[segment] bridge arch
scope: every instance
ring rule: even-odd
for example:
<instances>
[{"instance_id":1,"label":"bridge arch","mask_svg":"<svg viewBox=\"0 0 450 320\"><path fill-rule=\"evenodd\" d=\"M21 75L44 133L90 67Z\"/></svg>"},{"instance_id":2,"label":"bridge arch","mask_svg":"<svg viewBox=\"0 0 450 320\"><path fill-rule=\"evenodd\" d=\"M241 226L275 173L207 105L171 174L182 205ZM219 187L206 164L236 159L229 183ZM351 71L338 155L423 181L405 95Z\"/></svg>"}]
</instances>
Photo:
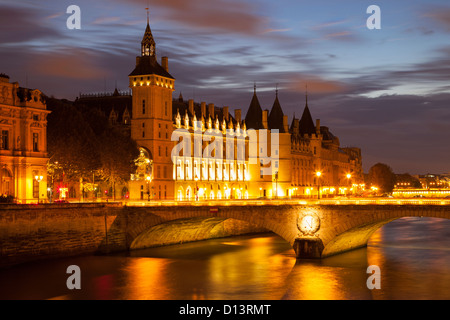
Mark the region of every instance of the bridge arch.
<instances>
[{"instance_id":1,"label":"bridge arch","mask_svg":"<svg viewBox=\"0 0 450 320\"><path fill-rule=\"evenodd\" d=\"M337 217L337 213L333 209L329 208L333 217L325 217L324 222L324 228L319 235L323 245L322 257L330 256L351 250L367 246L368 241L373 234L383 226L395 220L405 217L426 217L450 219L450 208L446 206L426 205L422 206L410 205L400 205L396 206L390 205L374 205L372 206L345 206L341 208L346 210ZM330 221L336 221L337 223L330 227Z\"/></svg>"},{"instance_id":2,"label":"bridge arch","mask_svg":"<svg viewBox=\"0 0 450 320\"><path fill-rule=\"evenodd\" d=\"M231 201L214 202L217 206L193 203L182 205L142 207L125 207L121 215L117 216L108 233L114 235L109 237L119 240L121 248L130 249L144 247L159 237L161 244L165 243L161 239L173 237L179 243L199 239L206 239L205 236L217 236L225 224L240 224L235 221L243 221L245 225L275 233L288 242L294 249L298 258L322 258L361 247L366 246L371 235L382 226L394 220L404 217L432 217L450 219L450 206L446 205L297 205L284 204L260 205L245 205ZM318 216L320 220L320 227L315 234L306 236L300 231L299 224L300 217L306 213L312 213ZM312 256L304 255L299 248L307 248L310 241L320 244ZM187 238L184 239L176 227L182 225L187 226Z\"/></svg>"},{"instance_id":3,"label":"bridge arch","mask_svg":"<svg viewBox=\"0 0 450 320\"><path fill-rule=\"evenodd\" d=\"M113 234L119 233L124 234L126 250L136 249L159 245L169 244L207 239L207 236L219 237L234 233L272 232L280 236L292 245L296 236L295 217L294 209L281 211L275 206L267 207L261 213L261 206L222 206L216 207L185 205L178 205L171 207L125 207L124 213L116 218L108 233Z\"/></svg>"},{"instance_id":4,"label":"bridge arch","mask_svg":"<svg viewBox=\"0 0 450 320\"><path fill-rule=\"evenodd\" d=\"M134 238L130 245L130 250L142 249L152 247L184 243L232 236L255 233L268 232L269 230L253 225L248 222L232 218L214 217L197 217L195 218L181 219L173 220L154 225L149 227Z\"/></svg>"}]
</instances>

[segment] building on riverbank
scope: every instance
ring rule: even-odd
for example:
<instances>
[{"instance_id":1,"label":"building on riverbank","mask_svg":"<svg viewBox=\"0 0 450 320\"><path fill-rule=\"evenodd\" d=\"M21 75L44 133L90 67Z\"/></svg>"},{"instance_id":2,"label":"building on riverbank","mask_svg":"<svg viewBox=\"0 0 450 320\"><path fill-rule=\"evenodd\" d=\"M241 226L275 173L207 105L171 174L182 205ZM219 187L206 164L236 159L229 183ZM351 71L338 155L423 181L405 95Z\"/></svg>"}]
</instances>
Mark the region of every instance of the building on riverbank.
<instances>
[{"instance_id":1,"label":"building on riverbank","mask_svg":"<svg viewBox=\"0 0 450 320\"><path fill-rule=\"evenodd\" d=\"M0 187L2 200L6 201L13 198L19 203L32 203L46 198L47 163L48 159L47 150L47 115L51 112L47 110L43 95L39 90L20 87L18 83L9 81L9 75L0 74L0 131L1 135L0 154Z\"/></svg>"}]
</instances>

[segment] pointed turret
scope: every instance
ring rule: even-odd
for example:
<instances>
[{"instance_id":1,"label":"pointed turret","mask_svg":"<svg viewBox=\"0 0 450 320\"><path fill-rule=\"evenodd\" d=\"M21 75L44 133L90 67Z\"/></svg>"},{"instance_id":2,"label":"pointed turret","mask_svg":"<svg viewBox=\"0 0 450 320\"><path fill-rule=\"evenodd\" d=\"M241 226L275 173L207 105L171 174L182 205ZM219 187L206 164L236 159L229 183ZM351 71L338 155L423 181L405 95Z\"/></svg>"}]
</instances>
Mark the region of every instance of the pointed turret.
<instances>
[{"instance_id":1,"label":"pointed turret","mask_svg":"<svg viewBox=\"0 0 450 320\"><path fill-rule=\"evenodd\" d=\"M248 129L256 129L254 130L262 129L264 128L262 122L262 110L256 94L256 86L255 84L254 90L254 94L251 101L250 105L245 118L245 121Z\"/></svg>"},{"instance_id":2,"label":"pointed turret","mask_svg":"<svg viewBox=\"0 0 450 320\"><path fill-rule=\"evenodd\" d=\"M174 79L172 75L168 72L167 59L168 58L164 57L166 66L162 66L157 62L156 57L155 41L154 40L150 28L148 20L147 21L147 25L145 31L144 36L141 43L141 56L136 58L136 66L134 70L128 76L134 76L149 75L153 74L165 77L170 79Z\"/></svg>"},{"instance_id":3,"label":"pointed turret","mask_svg":"<svg viewBox=\"0 0 450 320\"><path fill-rule=\"evenodd\" d=\"M284 133L284 127L283 122L284 114L278 99L278 90L276 90L276 97L273 105L268 118L268 123L269 129L278 129L280 133Z\"/></svg>"},{"instance_id":4,"label":"pointed turret","mask_svg":"<svg viewBox=\"0 0 450 320\"><path fill-rule=\"evenodd\" d=\"M156 52L155 43L150 27L149 22L148 7L147 10L147 25L145 31L144 36L141 42L141 55L144 56L150 56L155 58L156 60Z\"/></svg>"},{"instance_id":5,"label":"pointed turret","mask_svg":"<svg viewBox=\"0 0 450 320\"><path fill-rule=\"evenodd\" d=\"M316 133L316 129L308 106L307 95L306 93L306 102L302 117L301 118L299 124L299 130L300 134L304 135L305 134L311 135Z\"/></svg>"}]
</instances>

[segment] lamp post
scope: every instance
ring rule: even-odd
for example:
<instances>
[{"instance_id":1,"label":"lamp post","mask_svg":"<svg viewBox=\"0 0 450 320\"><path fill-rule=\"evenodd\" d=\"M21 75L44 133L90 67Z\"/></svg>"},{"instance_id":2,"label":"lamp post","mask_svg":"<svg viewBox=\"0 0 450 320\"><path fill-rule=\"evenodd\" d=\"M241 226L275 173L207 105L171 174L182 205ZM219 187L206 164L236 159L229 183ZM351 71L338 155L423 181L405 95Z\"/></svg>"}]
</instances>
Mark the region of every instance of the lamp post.
<instances>
[{"instance_id":1,"label":"lamp post","mask_svg":"<svg viewBox=\"0 0 450 320\"><path fill-rule=\"evenodd\" d=\"M40 190L40 183L43 179L43 176L39 176L37 175L36 174L35 179L38 183L38 205L39 203L39 198L40 194L39 196Z\"/></svg>"},{"instance_id":2,"label":"lamp post","mask_svg":"<svg viewBox=\"0 0 450 320\"><path fill-rule=\"evenodd\" d=\"M275 198L278 199L278 171L276 171L275 174L276 187L275 194Z\"/></svg>"},{"instance_id":3,"label":"lamp post","mask_svg":"<svg viewBox=\"0 0 450 320\"><path fill-rule=\"evenodd\" d=\"M49 198L49 203L53 202L52 201L52 190L49 186L47 189L47 193Z\"/></svg>"},{"instance_id":4,"label":"lamp post","mask_svg":"<svg viewBox=\"0 0 450 320\"><path fill-rule=\"evenodd\" d=\"M151 177L149 176L147 176L146 179L147 183L147 187L148 201L150 201L150 187L149 185L151 181Z\"/></svg>"},{"instance_id":5,"label":"lamp post","mask_svg":"<svg viewBox=\"0 0 450 320\"><path fill-rule=\"evenodd\" d=\"M350 181L351 175L349 172L346 176L348 181L348 189L349 187L348 191L349 190L347 194L348 196L350 193Z\"/></svg>"},{"instance_id":6,"label":"lamp post","mask_svg":"<svg viewBox=\"0 0 450 320\"><path fill-rule=\"evenodd\" d=\"M196 188L195 186L196 201L200 200L199 199L199 188L197 184L197 182L199 179L197 173L195 175L195 184Z\"/></svg>"},{"instance_id":7,"label":"lamp post","mask_svg":"<svg viewBox=\"0 0 450 320\"><path fill-rule=\"evenodd\" d=\"M318 199L320 199L320 177L322 173L319 171L317 171L316 174L317 178L318 194Z\"/></svg>"}]
</instances>

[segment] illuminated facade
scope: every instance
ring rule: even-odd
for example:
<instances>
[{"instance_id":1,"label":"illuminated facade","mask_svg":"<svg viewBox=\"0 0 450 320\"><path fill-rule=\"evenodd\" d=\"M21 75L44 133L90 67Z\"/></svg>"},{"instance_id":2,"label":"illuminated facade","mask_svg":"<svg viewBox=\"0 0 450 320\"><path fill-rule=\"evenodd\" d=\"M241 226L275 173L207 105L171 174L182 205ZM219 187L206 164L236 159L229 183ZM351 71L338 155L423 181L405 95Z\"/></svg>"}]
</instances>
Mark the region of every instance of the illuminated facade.
<instances>
[{"instance_id":1,"label":"illuminated facade","mask_svg":"<svg viewBox=\"0 0 450 320\"><path fill-rule=\"evenodd\" d=\"M50 112L46 108L42 93L38 90L34 90L20 87L17 82L10 83L8 76L1 74L0 79L0 129L1 135L0 158L0 184L1 194L3 198L9 197L14 198L21 203L30 203L35 202L39 199L43 200L47 193L46 189L47 171L46 164L48 160L47 153L47 116Z\"/></svg>"},{"instance_id":2,"label":"illuminated facade","mask_svg":"<svg viewBox=\"0 0 450 320\"><path fill-rule=\"evenodd\" d=\"M241 109L235 109L233 117L228 107L218 107L213 104L196 103L192 100L184 101L181 95L178 99L172 99L172 94L175 89L175 79L169 72L167 56L162 58L161 64L157 63L155 42L148 23L141 45L141 56L136 58L136 66L129 76L129 86L132 91L131 136L141 148L141 155L149 161L139 161L138 173L132 176L130 183L130 198L144 200L174 199L179 200L232 199L299 197L312 197L318 195L318 187L322 196L355 193L363 184L361 153L359 148L341 148L338 138L333 135L327 127L321 126L318 119L314 125L307 102L301 119L294 119L288 126L288 116L284 115L278 96L278 89L271 110L262 110L255 89L245 119L241 113Z\"/></svg>"}]
</instances>

